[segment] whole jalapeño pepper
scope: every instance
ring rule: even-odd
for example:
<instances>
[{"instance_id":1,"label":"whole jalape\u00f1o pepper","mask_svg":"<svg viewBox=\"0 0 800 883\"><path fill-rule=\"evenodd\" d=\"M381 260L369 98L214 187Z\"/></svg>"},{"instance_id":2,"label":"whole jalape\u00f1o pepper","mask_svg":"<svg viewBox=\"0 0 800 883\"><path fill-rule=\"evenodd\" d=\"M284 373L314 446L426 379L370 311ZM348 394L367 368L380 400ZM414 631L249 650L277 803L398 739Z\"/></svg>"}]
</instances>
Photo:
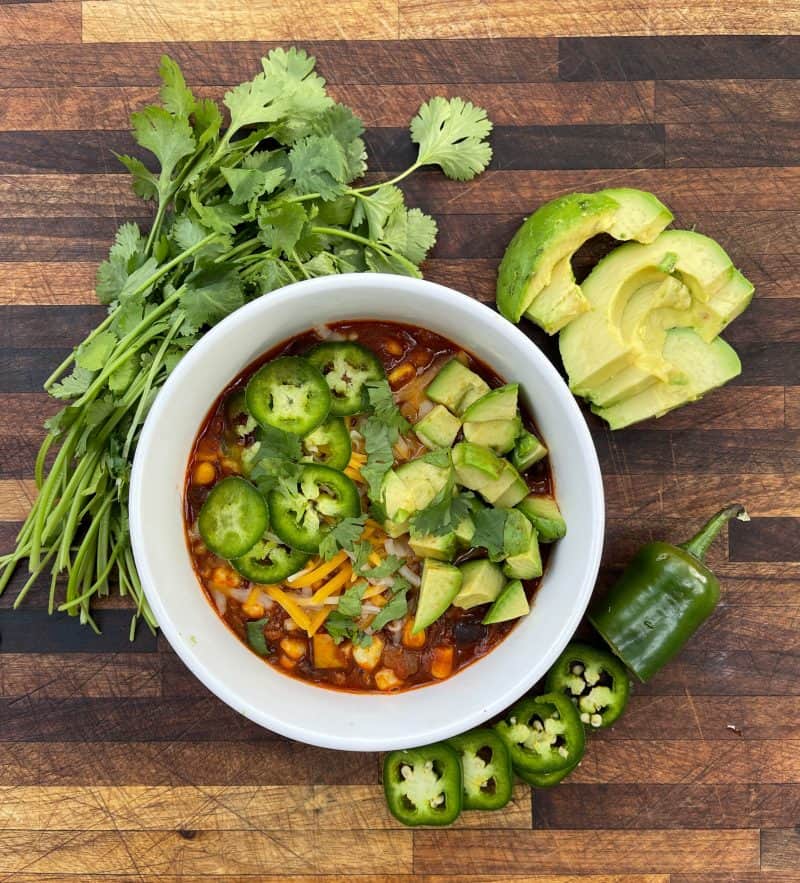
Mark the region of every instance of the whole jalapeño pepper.
<instances>
[{"instance_id":1,"label":"whole jalape\u00f1o pepper","mask_svg":"<svg viewBox=\"0 0 800 883\"><path fill-rule=\"evenodd\" d=\"M720 598L720 587L717 578L703 562L705 554L722 527L732 518L749 519L743 506L736 504L724 508L714 515L690 541L679 546L654 541L641 548L623 575L606 596L598 600L590 610L589 619L614 652L641 681L647 681L679 652L692 635L714 610Z\"/></svg>"}]
</instances>

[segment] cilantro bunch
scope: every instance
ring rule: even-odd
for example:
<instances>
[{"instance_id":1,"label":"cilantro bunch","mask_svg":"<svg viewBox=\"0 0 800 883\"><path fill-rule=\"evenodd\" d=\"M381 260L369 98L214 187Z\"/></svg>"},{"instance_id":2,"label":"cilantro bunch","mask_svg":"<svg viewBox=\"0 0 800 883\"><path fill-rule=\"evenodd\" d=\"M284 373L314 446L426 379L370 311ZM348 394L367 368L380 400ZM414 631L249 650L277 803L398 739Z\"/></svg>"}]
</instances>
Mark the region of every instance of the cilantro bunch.
<instances>
[{"instance_id":1,"label":"cilantro bunch","mask_svg":"<svg viewBox=\"0 0 800 883\"><path fill-rule=\"evenodd\" d=\"M25 563L30 575L15 600L16 607L42 573L51 574L50 611L56 606L56 591L63 577L66 583L61 609L97 629L89 608L92 599L116 588L136 601L131 636L140 617L153 629L156 624L142 593L129 542L127 504L131 463L139 432L156 394L176 364L205 331L248 300L295 281L334 273L377 271L420 276L419 266L436 239L436 221L416 208L407 208L397 183L420 166L437 165L451 178L467 181L486 167L492 152L486 140L492 127L484 111L460 99L432 98L411 122L411 138L419 147L418 158L408 170L384 183L352 187L367 170L362 122L346 107L331 100L310 56L296 48L275 50L262 60L262 72L224 95L225 113L213 100L195 98L175 61L162 58L160 103L131 114L135 140L155 158L151 166L132 156L118 157L131 173L134 192L154 205L154 221L146 234L133 223L123 224L98 272L96 297L109 308L107 317L46 380L45 389L66 406L51 420L34 469L39 494L18 536L15 551L0 557L0 594L19 565Z\"/></svg>"}]
</instances>

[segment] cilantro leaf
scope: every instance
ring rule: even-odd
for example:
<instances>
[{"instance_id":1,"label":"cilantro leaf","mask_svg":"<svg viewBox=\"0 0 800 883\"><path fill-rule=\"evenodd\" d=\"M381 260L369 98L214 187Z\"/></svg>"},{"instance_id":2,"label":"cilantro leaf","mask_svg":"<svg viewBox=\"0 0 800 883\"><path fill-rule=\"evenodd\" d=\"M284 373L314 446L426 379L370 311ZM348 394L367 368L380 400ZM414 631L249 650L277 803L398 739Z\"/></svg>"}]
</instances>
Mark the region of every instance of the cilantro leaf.
<instances>
[{"instance_id":1,"label":"cilantro leaf","mask_svg":"<svg viewBox=\"0 0 800 883\"><path fill-rule=\"evenodd\" d=\"M158 178L140 159L128 155L115 153L116 158L126 167L133 177L132 188L135 194L144 200L156 200L158 196Z\"/></svg>"},{"instance_id":2,"label":"cilantro leaf","mask_svg":"<svg viewBox=\"0 0 800 883\"><path fill-rule=\"evenodd\" d=\"M383 238L386 225L391 215L403 206L404 198L403 192L395 185L385 184L370 193L359 193L354 210L352 221L354 228L366 223L369 238L379 241Z\"/></svg>"},{"instance_id":3,"label":"cilantro leaf","mask_svg":"<svg viewBox=\"0 0 800 883\"><path fill-rule=\"evenodd\" d=\"M96 372L76 365L72 372L57 383L49 387L48 391L50 395L58 399L67 399L76 398L86 392L95 376Z\"/></svg>"},{"instance_id":4,"label":"cilantro leaf","mask_svg":"<svg viewBox=\"0 0 800 883\"><path fill-rule=\"evenodd\" d=\"M474 515L475 531L470 544L474 547L485 548L491 561L500 561L504 555L504 535L507 516L507 511L502 509L486 508L479 511Z\"/></svg>"},{"instance_id":5,"label":"cilantro leaf","mask_svg":"<svg viewBox=\"0 0 800 883\"><path fill-rule=\"evenodd\" d=\"M267 245L274 253L290 255L299 241L308 220L308 214L300 203L279 202L260 212L258 219L259 231L259 239Z\"/></svg>"},{"instance_id":6,"label":"cilantro leaf","mask_svg":"<svg viewBox=\"0 0 800 883\"><path fill-rule=\"evenodd\" d=\"M388 602L375 617L370 624L370 628L373 632L377 632L388 623L401 618L406 615L408 608L406 595L407 589L402 589L394 594Z\"/></svg>"},{"instance_id":7,"label":"cilantro leaf","mask_svg":"<svg viewBox=\"0 0 800 883\"><path fill-rule=\"evenodd\" d=\"M366 382L369 404L375 417L391 430L391 442L397 441L398 435L410 430L410 424L402 414L396 404L388 382L385 378L379 380Z\"/></svg>"},{"instance_id":8,"label":"cilantro leaf","mask_svg":"<svg viewBox=\"0 0 800 883\"><path fill-rule=\"evenodd\" d=\"M376 417L368 417L362 428L367 456L367 462L361 467L360 471L368 486L368 494L371 500L376 501L381 498L381 487L384 476L392 468L394 461L393 443L390 428Z\"/></svg>"},{"instance_id":9,"label":"cilantro leaf","mask_svg":"<svg viewBox=\"0 0 800 883\"><path fill-rule=\"evenodd\" d=\"M260 444L260 456L275 458L280 458L291 461L298 461L302 454L302 447L300 437L275 427L262 425L259 429L258 436Z\"/></svg>"},{"instance_id":10,"label":"cilantro leaf","mask_svg":"<svg viewBox=\"0 0 800 883\"><path fill-rule=\"evenodd\" d=\"M345 591L340 597L337 606L337 611L345 616L355 618L361 616L362 604L362 599L368 584L360 580L345 590Z\"/></svg>"},{"instance_id":11,"label":"cilantro leaf","mask_svg":"<svg viewBox=\"0 0 800 883\"><path fill-rule=\"evenodd\" d=\"M363 514L355 517L348 517L341 520L324 536L320 544L319 553L323 559L330 560L341 548L350 553L355 553L355 546L362 534L367 515Z\"/></svg>"},{"instance_id":12,"label":"cilantro leaf","mask_svg":"<svg viewBox=\"0 0 800 883\"><path fill-rule=\"evenodd\" d=\"M417 513L411 521L415 532L422 535L432 535L437 536L449 533L471 512L471 503L469 498L463 495L453 495L451 487L449 493L439 495L431 504ZM473 539L472 545L477 545Z\"/></svg>"},{"instance_id":13,"label":"cilantro leaf","mask_svg":"<svg viewBox=\"0 0 800 883\"><path fill-rule=\"evenodd\" d=\"M421 264L436 241L438 229L436 222L432 217L415 208L408 210L403 206L399 206L389 217L384 231L383 242L397 252L416 264Z\"/></svg>"},{"instance_id":14,"label":"cilantro leaf","mask_svg":"<svg viewBox=\"0 0 800 883\"><path fill-rule=\"evenodd\" d=\"M354 618L343 614L335 609L328 617L325 623L325 628L327 632L333 639L336 644L340 644L344 640L348 639L358 646L369 646L372 641L372 637L361 630L357 625Z\"/></svg>"},{"instance_id":15,"label":"cilantro leaf","mask_svg":"<svg viewBox=\"0 0 800 883\"><path fill-rule=\"evenodd\" d=\"M281 183L285 175L285 171L281 168L277 168L267 171L252 169L229 167L221 167L220 171L232 191L231 200L231 205L240 205L265 194L273 192Z\"/></svg>"},{"instance_id":16,"label":"cilantro leaf","mask_svg":"<svg viewBox=\"0 0 800 883\"><path fill-rule=\"evenodd\" d=\"M235 270L223 264L198 269L187 278L187 289L180 300L186 315L184 333L214 324L242 305L244 300L241 282Z\"/></svg>"},{"instance_id":17,"label":"cilantro leaf","mask_svg":"<svg viewBox=\"0 0 800 883\"><path fill-rule=\"evenodd\" d=\"M439 165L446 176L458 180L470 180L485 169L492 157L492 149L485 140L493 129L485 110L459 98L448 99L438 96L422 105L411 123L411 139L420 146L416 165Z\"/></svg>"},{"instance_id":18,"label":"cilantro leaf","mask_svg":"<svg viewBox=\"0 0 800 883\"><path fill-rule=\"evenodd\" d=\"M162 55L160 62L159 74L163 84L160 90L160 95L163 105L170 113L187 118L194 111L196 102L193 94L187 86L180 67L177 62L167 55Z\"/></svg>"},{"instance_id":19,"label":"cilantro leaf","mask_svg":"<svg viewBox=\"0 0 800 883\"><path fill-rule=\"evenodd\" d=\"M334 200L343 193L348 175L346 156L341 145L333 135L309 135L294 144L289 154L291 166L291 175L294 180L295 189L301 194L319 193L322 200Z\"/></svg>"},{"instance_id":20,"label":"cilantro leaf","mask_svg":"<svg viewBox=\"0 0 800 883\"><path fill-rule=\"evenodd\" d=\"M117 337L110 331L105 331L96 336L91 340L79 346L76 351L75 360L77 365L90 371L99 371L109 359L117 343Z\"/></svg>"},{"instance_id":21,"label":"cilantro leaf","mask_svg":"<svg viewBox=\"0 0 800 883\"><path fill-rule=\"evenodd\" d=\"M159 199L164 200L169 192L173 173L180 160L193 153L196 145L191 126L185 117L175 116L165 109L157 106L149 106L143 110L132 114L131 118L137 142L156 156L160 164L160 170L157 185Z\"/></svg>"},{"instance_id":22,"label":"cilantro leaf","mask_svg":"<svg viewBox=\"0 0 800 883\"><path fill-rule=\"evenodd\" d=\"M364 259L370 271L377 273L386 273L409 276L413 278L422 278L422 274L416 266L399 254L376 247L367 247L364 251Z\"/></svg>"},{"instance_id":23,"label":"cilantro leaf","mask_svg":"<svg viewBox=\"0 0 800 883\"><path fill-rule=\"evenodd\" d=\"M392 575L404 565L404 560L398 556L392 555L387 555L380 564L368 569L359 569L360 574L370 580L374 580L383 579Z\"/></svg>"}]
</instances>

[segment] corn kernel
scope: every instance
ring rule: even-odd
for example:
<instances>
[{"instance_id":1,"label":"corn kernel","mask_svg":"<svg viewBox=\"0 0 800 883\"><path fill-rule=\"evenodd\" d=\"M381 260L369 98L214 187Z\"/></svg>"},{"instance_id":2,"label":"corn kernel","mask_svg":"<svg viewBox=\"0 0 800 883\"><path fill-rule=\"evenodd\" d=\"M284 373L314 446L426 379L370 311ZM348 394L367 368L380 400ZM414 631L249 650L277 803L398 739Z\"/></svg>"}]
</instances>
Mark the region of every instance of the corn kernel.
<instances>
[{"instance_id":1,"label":"corn kernel","mask_svg":"<svg viewBox=\"0 0 800 883\"><path fill-rule=\"evenodd\" d=\"M402 636L402 642L403 646L409 649L420 649L425 645L426 639L425 629L416 634L412 634L413 622L413 618L408 618L404 621Z\"/></svg>"},{"instance_id":2,"label":"corn kernel","mask_svg":"<svg viewBox=\"0 0 800 883\"><path fill-rule=\"evenodd\" d=\"M286 670L292 670L296 667L297 663L295 660L291 659L287 656L282 654L279 660L279 664Z\"/></svg>"},{"instance_id":3,"label":"corn kernel","mask_svg":"<svg viewBox=\"0 0 800 883\"><path fill-rule=\"evenodd\" d=\"M431 666L431 674L434 678L441 679L447 678L451 675L453 668L454 648L450 646L441 646L434 648Z\"/></svg>"},{"instance_id":4,"label":"corn kernel","mask_svg":"<svg viewBox=\"0 0 800 883\"><path fill-rule=\"evenodd\" d=\"M237 587L241 584L241 580L237 574L231 569L223 566L216 566L212 572L212 579L215 584L222 587L233 588Z\"/></svg>"},{"instance_id":5,"label":"corn kernel","mask_svg":"<svg viewBox=\"0 0 800 883\"><path fill-rule=\"evenodd\" d=\"M242 610L247 617L251 619L261 619L265 613L265 607L258 601L251 601L248 599L242 606Z\"/></svg>"},{"instance_id":6,"label":"corn kernel","mask_svg":"<svg viewBox=\"0 0 800 883\"><path fill-rule=\"evenodd\" d=\"M384 645L384 640L377 636L373 636L371 643L368 647L363 647L357 646L353 647L353 658L358 666L367 671L371 671L379 664Z\"/></svg>"},{"instance_id":7,"label":"corn kernel","mask_svg":"<svg viewBox=\"0 0 800 883\"><path fill-rule=\"evenodd\" d=\"M299 660L304 657L307 651L306 641L301 638L287 636L282 639L280 643L280 647L284 654L293 660Z\"/></svg>"},{"instance_id":8,"label":"corn kernel","mask_svg":"<svg viewBox=\"0 0 800 883\"><path fill-rule=\"evenodd\" d=\"M388 376L389 383L394 387L402 385L409 382L416 374L416 370L414 366L408 362L404 362L393 369Z\"/></svg>"},{"instance_id":9,"label":"corn kernel","mask_svg":"<svg viewBox=\"0 0 800 883\"><path fill-rule=\"evenodd\" d=\"M396 689L402 686L404 682L390 669L386 668L381 668L376 672L374 677L376 685L380 690L385 691Z\"/></svg>"},{"instance_id":10,"label":"corn kernel","mask_svg":"<svg viewBox=\"0 0 800 883\"><path fill-rule=\"evenodd\" d=\"M403 345L397 339L389 338L385 343L385 349L391 354L397 356L402 355L404 350Z\"/></svg>"},{"instance_id":11,"label":"corn kernel","mask_svg":"<svg viewBox=\"0 0 800 883\"><path fill-rule=\"evenodd\" d=\"M216 477L216 470L212 462L205 461L197 463L192 474L192 480L195 485L205 486L213 483Z\"/></svg>"}]
</instances>

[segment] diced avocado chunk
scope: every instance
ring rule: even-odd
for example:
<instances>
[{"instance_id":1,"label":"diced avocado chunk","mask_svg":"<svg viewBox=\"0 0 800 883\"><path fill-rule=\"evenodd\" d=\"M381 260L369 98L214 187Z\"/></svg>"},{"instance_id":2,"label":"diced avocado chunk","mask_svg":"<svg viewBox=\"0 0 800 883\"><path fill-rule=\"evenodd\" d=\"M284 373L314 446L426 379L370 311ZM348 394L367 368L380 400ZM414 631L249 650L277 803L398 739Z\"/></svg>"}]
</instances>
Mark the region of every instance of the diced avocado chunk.
<instances>
[{"instance_id":1,"label":"diced avocado chunk","mask_svg":"<svg viewBox=\"0 0 800 883\"><path fill-rule=\"evenodd\" d=\"M530 494L516 506L530 521L537 532L541 541L546 543L558 540L566 535L567 525L562 516L556 500L549 496L538 494Z\"/></svg>"},{"instance_id":2,"label":"diced avocado chunk","mask_svg":"<svg viewBox=\"0 0 800 883\"><path fill-rule=\"evenodd\" d=\"M502 591L506 583L501 567L487 559L481 559L467 562L459 567L462 574L462 585L460 591L453 601L453 605L462 609L470 609L477 606L494 602Z\"/></svg>"},{"instance_id":3,"label":"diced avocado chunk","mask_svg":"<svg viewBox=\"0 0 800 883\"><path fill-rule=\"evenodd\" d=\"M516 442L512 456L512 463L519 472L524 472L547 455L548 451L545 445L533 434L526 430L521 433Z\"/></svg>"},{"instance_id":4,"label":"diced avocado chunk","mask_svg":"<svg viewBox=\"0 0 800 883\"><path fill-rule=\"evenodd\" d=\"M481 494L487 502L493 505L513 506L527 494L527 487L512 465L487 448L468 442L462 442L454 446L452 456L458 482L464 487L474 490ZM498 502L501 498L506 499L506 493L509 498L517 497L514 503ZM524 488L519 495L520 481Z\"/></svg>"},{"instance_id":5,"label":"diced avocado chunk","mask_svg":"<svg viewBox=\"0 0 800 883\"><path fill-rule=\"evenodd\" d=\"M508 485L495 500L491 501L493 505L499 508L512 508L518 504L527 494L529 489L525 481L511 464L505 461L506 465L505 470L507 476L511 478Z\"/></svg>"},{"instance_id":6,"label":"diced avocado chunk","mask_svg":"<svg viewBox=\"0 0 800 883\"><path fill-rule=\"evenodd\" d=\"M389 519L384 519L383 526L385 531L390 538L397 538L409 532L410 526L409 521L401 522L396 522Z\"/></svg>"},{"instance_id":7,"label":"diced avocado chunk","mask_svg":"<svg viewBox=\"0 0 800 883\"><path fill-rule=\"evenodd\" d=\"M448 448L452 446L461 427L461 421L455 416L443 405L437 404L419 421L414 426L415 433L425 446L431 449L442 448Z\"/></svg>"},{"instance_id":8,"label":"diced avocado chunk","mask_svg":"<svg viewBox=\"0 0 800 883\"><path fill-rule=\"evenodd\" d=\"M431 558L446 561L452 561L457 551L457 538L455 530L441 535L427 534L416 534L412 528L409 543L410 547L419 558Z\"/></svg>"},{"instance_id":9,"label":"diced avocado chunk","mask_svg":"<svg viewBox=\"0 0 800 883\"><path fill-rule=\"evenodd\" d=\"M517 554L507 556L503 568L503 572L507 577L515 579L533 579L541 576L543 571L537 532L531 528L531 534L528 540L527 548Z\"/></svg>"},{"instance_id":10,"label":"diced avocado chunk","mask_svg":"<svg viewBox=\"0 0 800 883\"><path fill-rule=\"evenodd\" d=\"M442 467L429 463L422 459L416 459L403 464L387 472L383 480L382 489L382 500L386 515L390 521L402 523L415 513L428 506L443 489L451 478L451 467Z\"/></svg>"},{"instance_id":11,"label":"diced avocado chunk","mask_svg":"<svg viewBox=\"0 0 800 883\"><path fill-rule=\"evenodd\" d=\"M517 416L519 387L518 383L511 383L490 391L472 404L463 412L463 422L505 421L509 421Z\"/></svg>"},{"instance_id":12,"label":"diced avocado chunk","mask_svg":"<svg viewBox=\"0 0 800 883\"><path fill-rule=\"evenodd\" d=\"M507 558L525 552L528 548L533 529L531 524L524 514L516 509L511 509L507 512L504 526L503 545L503 557Z\"/></svg>"},{"instance_id":13,"label":"diced avocado chunk","mask_svg":"<svg viewBox=\"0 0 800 883\"><path fill-rule=\"evenodd\" d=\"M467 441L490 448L494 453L505 454L512 450L522 427L521 420L518 415L509 420L502 419L479 422L464 422L464 436Z\"/></svg>"},{"instance_id":14,"label":"diced avocado chunk","mask_svg":"<svg viewBox=\"0 0 800 883\"><path fill-rule=\"evenodd\" d=\"M433 401L444 406L458 416L474 401L489 392L489 387L485 380L465 366L458 359L453 358L442 367L426 389L427 396Z\"/></svg>"},{"instance_id":15,"label":"diced avocado chunk","mask_svg":"<svg viewBox=\"0 0 800 883\"><path fill-rule=\"evenodd\" d=\"M671 410L701 397L710 390L722 385L741 373L741 364L737 354L721 337L707 344L693 329L681 328L668 331L664 349L665 356L687 374L688 382L681 385L658 382L640 393L606 408L593 408L598 415L607 421L612 429L618 429L652 417L659 417Z\"/></svg>"},{"instance_id":16,"label":"diced avocado chunk","mask_svg":"<svg viewBox=\"0 0 800 883\"><path fill-rule=\"evenodd\" d=\"M458 546L462 548L466 548L470 546L475 532L475 521L469 516L465 516L455 527L455 533Z\"/></svg>"},{"instance_id":17,"label":"diced avocado chunk","mask_svg":"<svg viewBox=\"0 0 800 883\"><path fill-rule=\"evenodd\" d=\"M489 609L482 622L486 625L493 624L519 618L528 614L530 609L523 585L518 579L509 582Z\"/></svg>"},{"instance_id":18,"label":"diced avocado chunk","mask_svg":"<svg viewBox=\"0 0 800 883\"><path fill-rule=\"evenodd\" d=\"M462 584L462 575L460 570L453 565L430 558L425 558L423 567L416 614L413 627L412 634L416 634L432 624L445 612L459 592Z\"/></svg>"},{"instance_id":19,"label":"diced avocado chunk","mask_svg":"<svg viewBox=\"0 0 800 883\"><path fill-rule=\"evenodd\" d=\"M651 242L672 220L670 211L650 193L627 188L617 188L593 193L574 193L559 197L542 206L524 222L511 241L501 262L497 284L497 303L500 311L509 321L518 322L524 312L551 334L589 308L576 281L569 262L575 251L589 239L603 231L617 237L634 238L644 242Z\"/></svg>"}]
</instances>

